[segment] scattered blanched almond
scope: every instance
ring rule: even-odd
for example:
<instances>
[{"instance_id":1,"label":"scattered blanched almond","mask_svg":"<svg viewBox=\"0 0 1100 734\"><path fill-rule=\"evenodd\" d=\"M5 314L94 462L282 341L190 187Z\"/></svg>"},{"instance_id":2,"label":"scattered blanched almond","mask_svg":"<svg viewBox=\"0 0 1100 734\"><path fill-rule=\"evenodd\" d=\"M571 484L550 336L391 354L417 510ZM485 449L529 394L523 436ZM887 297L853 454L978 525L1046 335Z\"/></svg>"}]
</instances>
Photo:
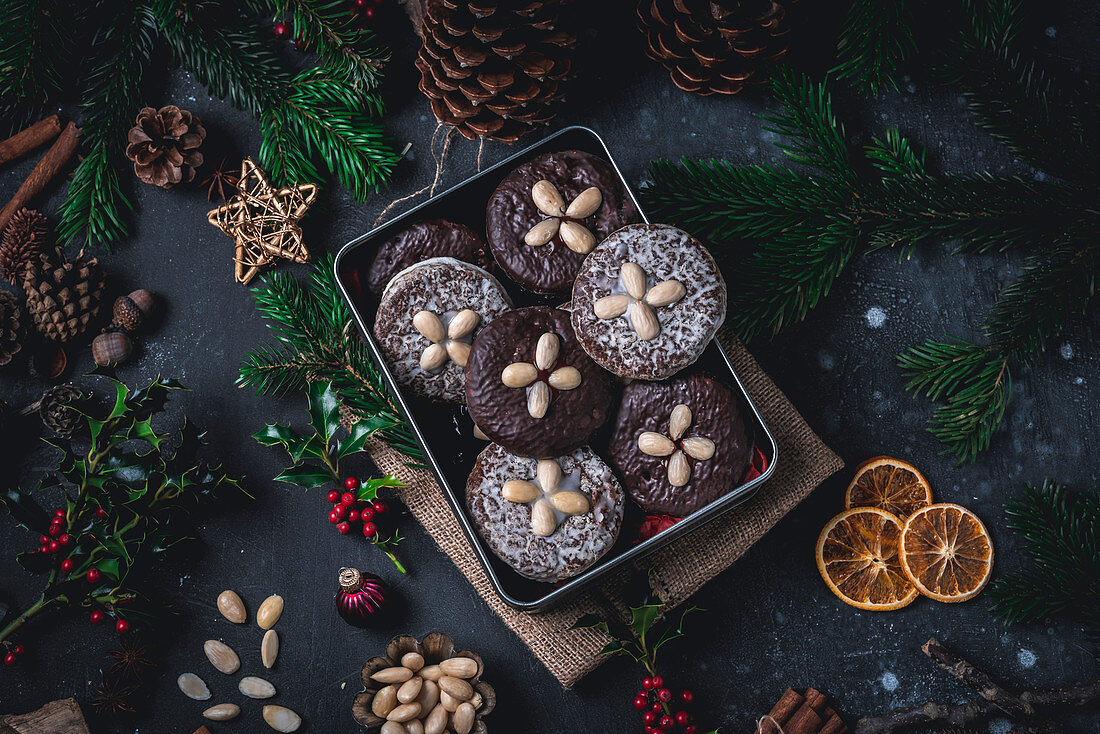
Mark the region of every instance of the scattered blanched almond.
<instances>
[{"instance_id":1,"label":"scattered blanched almond","mask_svg":"<svg viewBox=\"0 0 1100 734\"><path fill-rule=\"evenodd\" d=\"M282 706L274 705L265 705L262 710L262 714L265 721L271 728L277 731L287 733L296 731L301 726L302 720L300 716L290 709Z\"/></svg>"},{"instance_id":2,"label":"scattered blanched almond","mask_svg":"<svg viewBox=\"0 0 1100 734\"><path fill-rule=\"evenodd\" d=\"M418 671L419 675L426 680L433 681L437 681L444 674L438 665L434 664L432 665L428 665Z\"/></svg>"},{"instance_id":3,"label":"scattered blanched almond","mask_svg":"<svg viewBox=\"0 0 1100 734\"><path fill-rule=\"evenodd\" d=\"M472 333L480 322L480 317L478 313L471 309L464 309L454 316L447 326L447 337L451 339L458 339L467 336Z\"/></svg>"},{"instance_id":4,"label":"scattered blanched almond","mask_svg":"<svg viewBox=\"0 0 1100 734\"><path fill-rule=\"evenodd\" d=\"M419 694L424 681L420 676L414 676L402 684L397 693L397 700L403 704L413 702Z\"/></svg>"},{"instance_id":5,"label":"scattered blanched almond","mask_svg":"<svg viewBox=\"0 0 1100 734\"><path fill-rule=\"evenodd\" d=\"M196 700L209 700L211 696L210 690L203 680L193 673L183 673L177 679L177 685L184 694L190 698Z\"/></svg>"},{"instance_id":6,"label":"scattered blanched almond","mask_svg":"<svg viewBox=\"0 0 1100 734\"><path fill-rule=\"evenodd\" d=\"M440 691L436 682L429 680L424 680L419 693L415 700L421 705L421 712L430 712L435 708L439 701Z\"/></svg>"},{"instance_id":7,"label":"scattered blanched almond","mask_svg":"<svg viewBox=\"0 0 1100 734\"><path fill-rule=\"evenodd\" d=\"M248 676L240 680L238 687L241 693L250 698L257 699L264 699L269 698L275 695L276 690L273 684L266 680L255 676Z\"/></svg>"},{"instance_id":8,"label":"scattered blanched almond","mask_svg":"<svg viewBox=\"0 0 1100 734\"><path fill-rule=\"evenodd\" d=\"M284 601L282 597L278 595L271 595L261 604L256 613L256 621L259 627L266 630L272 628L278 621L284 609Z\"/></svg>"},{"instance_id":9,"label":"scattered blanched almond","mask_svg":"<svg viewBox=\"0 0 1100 734\"><path fill-rule=\"evenodd\" d=\"M459 656L442 661L439 666L445 675L453 677L466 679L471 678L477 674L478 666L477 661L469 657Z\"/></svg>"},{"instance_id":10,"label":"scattered blanched almond","mask_svg":"<svg viewBox=\"0 0 1100 734\"><path fill-rule=\"evenodd\" d=\"M580 385L583 377L577 368L570 366L563 366L553 371L548 378L549 385L554 388L560 390L570 390L574 389Z\"/></svg>"},{"instance_id":11,"label":"scattered blanched almond","mask_svg":"<svg viewBox=\"0 0 1100 734\"><path fill-rule=\"evenodd\" d=\"M420 713L420 705L414 702L402 704L394 708L387 716L387 720L399 722L405 722L417 718Z\"/></svg>"},{"instance_id":12,"label":"scattered blanched almond","mask_svg":"<svg viewBox=\"0 0 1100 734\"><path fill-rule=\"evenodd\" d=\"M441 702L432 710L424 722L424 734L442 734L446 729L449 719L449 712Z\"/></svg>"},{"instance_id":13,"label":"scattered blanched almond","mask_svg":"<svg viewBox=\"0 0 1100 734\"><path fill-rule=\"evenodd\" d=\"M422 721L419 719L413 719L404 723L403 725L405 729L405 734L424 734L424 727Z\"/></svg>"},{"instance_id":14,"label":"scattered blanched almond","mask_svg":"<svg viewBox=\"0 0 1100 734\"><path fill-rule=\"evenodd\" d=\"M380 718L385 718L397 705L397 687L394 685L388 685L376 692L372 700L371 708L373 713Z\"/></svg>"},{"instance_id":15,"label":"scattered blanched almond","mask_svg":"<svg viewBox=\"0 0 1100 734\"><path fill-rule=\"evenodd\" d=\"M441 690L440 693L440 706L445 709L449 713L453 713L463 701L452 696L445 691Z\"/></svg>"},{"instance_id":16,"label":"scattered blanched almond","mask_svg":"<svg viewBox=\"0 0 1100 734\"><path fill-rule=\"evenodd\" d=\"M400 666L394 666L379 670L371 675L372 679L384 684L398 683L402 683L413 677L413 672L407 668Z\"/></svg>"},{"instance_id":17,"label":"scattered blanched almond","mask_svg":"<svg viewBox=\"0 0 1100 734\"><path fill-rule=\"evenodd\" d=\"M402 666L407 668L415 673L424 667L425 662L423 656L416 652L408 652L402 656L401 661L400 660Z\"/></svg>"},{"instance_id":18,"label":"scattered blanched almond","mask_svg":"<svg viewBox=\"0 0 1100 734\"><path fill-rule=\"evenodd\" d=\"M265 634L261 643L261 659L264 666L269 669L274 666L279 650L280 642L278 634L274 629L270 629Z\"/></svg>"},{"instance_id":19,"label":"scattered blanched almond","mask_svg":"<svg viewBox=\"0 0 1100 734\"><path fill-rule=\"evenodd\" d=\"M475 722L475 708L468 702L464 702L458 706L452 718L452 726L456 734L469 734Z\"/></svg>"},{"instance_id":20,"label":"scattered blanched almond","mask_svg":"<svg viewBox=\"0 0 1100 734\"><path fill-rule=\"evenodd\" d=\"M531 228L524 236L524 241L528 246L537 247L545 245L558 233L561 221L558 217L552 217L541 221Z\"/></svg>"},{"instance_id":21,"label":"scattered blanched almond","mask_svg":"<svg viewBox=\"0 0 1100 734\"><path fill-rule=\"evenodd\" d=\"M204 643L203 650L211 664L218 670L225 674L230 675L238 671L241 665L239 657L232 648L220 641L216 640L208 640Z\"/></svg>"},{"instance_id":22,"label":"scattered blanched almond","mask_svg":"<svg viewBox=\"0 0 1100 734\"><path fill-rule=\"evenodd\" d=\"M202 715L206 718L213 721L227 721L235 718L240 714L241 710L238 705L230 703L223 703L211 707L205 710Z\"/></svg>"},{"instance_id":23,"label":"scattered blanched almond","mask_svg":"<svg viewBox=\"0 0 1100 734\"><path fill-rule=\"evenodd\" d=\"M469 700L473 694L472 686L465 680L447 675L445 675L439 679L438 684L441 690L452 697L461 701Z\"/></svg>"},{"instance_id":24,"label":"scattered blanched almond","mask_svg":"<svg viewBox=\"0 0 1100 734\"><path fill-rule=\"evenodd\" d=\"M239 595L234 591L230 590L225 590L217 597L217 606L220 612L225 618L234 623L240 624L246 622L246 613L243 601Z\"/></svg>"},{"instance_id":25,"label":"scattered blanched almond","mask_svg":"<svg viewBox=\"0 0 1100 734\"><path fill-rule=\"evenodd\" d=\"M393 721L387 721L382 724L380 731L379 729L379 734L408 734L408 729L401 723Z\"/></svg>"}]
</instances>

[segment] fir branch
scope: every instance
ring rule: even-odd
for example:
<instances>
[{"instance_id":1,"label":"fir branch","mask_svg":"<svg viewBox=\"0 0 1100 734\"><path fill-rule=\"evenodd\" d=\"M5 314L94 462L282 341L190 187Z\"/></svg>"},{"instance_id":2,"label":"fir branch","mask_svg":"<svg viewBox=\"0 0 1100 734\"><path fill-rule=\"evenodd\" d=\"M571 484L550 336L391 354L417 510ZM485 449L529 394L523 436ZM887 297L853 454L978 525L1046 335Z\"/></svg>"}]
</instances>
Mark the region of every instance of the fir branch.
<instances>
[{"instance_id":1,"label":"fir branch","mask_svg":"<svg viewBox=\"0 0 1100 734\"><path fill-rule=\"evenodd\" d=\"M104 245L109 249L112 244L126 238L129 230L125 212L134 208L122 191L115 168L114 155L108 149L106 142L101 142L89 151L77 167L64 199L58 208L58 238L66 242L71 242L84 234L89 242L97 242Z\"/></svg>"},{"instance_id":2,"label":"fir branch","mask_svg":"<svg viewBox=\"0 0 1100 734\"><path fill-rule=\"evenodd\" d=\"M279 0L278 15L289 16L297 37L303 40L307 47L317 53L321 65L336 77L349 81L357 91L371 91L380 83L384 66L390 56L388 49L378 43L372 32L357 27L355 18L347 12L347 4L341 0Z\"/></svg>"},{"instance_id":3,"label":"fir branch","mask_svg":"<svg viewBox=\"0 0 1100 734\"><path fill-rule=\"evenodd\" d=\"M1033 622L1063 614L1085 625L1091 638L1100 645L1100 497L1094 492L1072 493L1056 482L1046 479L1040 489L1026 484L1023 497L1007 506L1008 527L1024 541L1022 549L1034 565L993 582L989 591L994 601L994 614L1007 623Z\"/></svg>"},{"instance_id":4,"label":"fir branch","mask_svg":"<svg viewBox=\"0 0 1100 734\"><path fill-rule=\"evenodd\" d=\"M20 129L41 116L65 89L67 67L74 55L79 29L74 22L74 9L81 5L59 0L6 0L0 6L0 126L10 132Z\"/></svg>"},{"instance_id":5,"label":"fir branch","mask_svg":"<svg viewBox=\"0 0 1100 734\"><path fill-rule=\"evenodd\" d=\"M867 95L876 95L882 90L897 90L896 75L900 66L917 51L911 27L913 17L906 0L853 0L848 10L837 44L837 64L831 71L837 78L851 80L860 91Z\"/></svg>"},{"instance_id":6,"label":"fir branch","mask_svg":"<svg viewBox=\"0 0 1100 734\"><path fill-rule=\"evenodd\" d=\"M776 143L792 160L817 168L841 181L851 184L855 184L855 174L851 164L843 126L833 113L830 93L826 82L815 83L808 77L785 66L773 70L769 83L779 105L779 109L761 116L768 124L765 129L786 137L788 141Z\"/></svg>"}]
</instances>

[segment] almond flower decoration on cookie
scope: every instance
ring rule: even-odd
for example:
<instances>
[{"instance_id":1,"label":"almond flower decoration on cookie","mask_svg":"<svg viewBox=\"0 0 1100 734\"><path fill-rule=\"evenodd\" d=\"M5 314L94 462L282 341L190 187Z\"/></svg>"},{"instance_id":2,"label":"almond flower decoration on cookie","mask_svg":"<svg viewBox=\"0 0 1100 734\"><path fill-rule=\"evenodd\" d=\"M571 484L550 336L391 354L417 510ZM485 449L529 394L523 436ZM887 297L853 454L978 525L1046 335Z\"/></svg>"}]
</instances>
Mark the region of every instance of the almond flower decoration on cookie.
<instances>
[{"instance_id":1,"label":"almond flower decoration on cookie","mask_svg":"<svg viewBox=\"0 0 1100 734\"><path fill-rule=\"evenodd\" d=\"M555 185L547 180L541 180L532 186L532 198L538 209L548 217L530 229L524 237L525 244L536 247L546 245L558 234L568 248L580 254L588 254L596 246L596 239L592 232L579 221L593 215L602 206L602 192L596 187L591 187L583 191L566 207L563 196Z\"/></svg>"},{"instance_id":2,"label":"almond flower decoration on cookie","mask_svg":"<svg viewBox=\"0 0 1100 734\"><path fill-rule=\"evenodd\" d=\"M522 362L511 363L503 370L501 380L509 388L528 388L527 401L528 412L533 418L540 419L544 417L549 409L551 398L551 387L560 390L573 390L581 384L581 373L573 366L561 366L554 369L560 350L560 341L557 335L548 332L542 334L537 342L534 363Z\"/></svg>"},{"instance_id":3,"label":"almond flower decoration on cookie","mask_svg":"<svg viewBox=\"0 0 1100 734\"><path fill-rule=\"evenodd\" d=\"M685 486L690 480L693 468L686 458L689 456L697 461L709 460L714 456L716 449L714 442L702 436L684 436L693 421L692 411L684 404L677 404L671 414L669 424L669 436L654 432L643 432L638 439L638 447L645 454L658 457L670 456L667 468L667 476L671 485L677 487Z\"/></svg>"},{"instance_id":4,"label":"almond flower decoration on cookie","mask_svg":"<svg viewBox=\"0 0 1100 734\"><path fill-rule=\"evenodd\" d=\"M471 335L480 322L480 316L475 310L465 309L454 315L445 327L441 318L431 311L421 310L414 315L413 324L419 333L432 342L422 353L419 362L421 368L429 372L433 372L443 367L449 358L463 368L467 363L471 348L469 342L462 340Z\"/></svg>"},{"instance_id":5,"label":"almond flower decoration on cookie","mask_svg":"<svg viewBox=\"0 0 1100 734\"><path fill-rule=\"evenodd\" d=\"M562 470L555 460L540 460L537 465L535 481L521 480L508 480L502 487L501 494L508 501L523 504L530 504L532 509L531 521L534 534L543 537L551 536L558 527L556 510L567 515L579 515L587 513L590 508L590 503L586 495L579 491L559 489L562 479Z\"/></svg>"},{"instance_id":6,"label":"almond flower decoration on cookie","mask_svg":"<svg viewBox=\"0 0 1100 734\"><path fill-rule=\"evenodd\" d=\"M598 299L593 306L596 317L602 320L618 318L629 311L628 320L633 329L642 340L651 340L659 335L661 328L655 309L674 304L684 297L686 290L682 283L677 280L665 280L654 285L646 290L647 277L645 271L636 263L628 262L621 265L619 279L622 287L627 293L609 295Z\"/></svg>"}]
</instances>

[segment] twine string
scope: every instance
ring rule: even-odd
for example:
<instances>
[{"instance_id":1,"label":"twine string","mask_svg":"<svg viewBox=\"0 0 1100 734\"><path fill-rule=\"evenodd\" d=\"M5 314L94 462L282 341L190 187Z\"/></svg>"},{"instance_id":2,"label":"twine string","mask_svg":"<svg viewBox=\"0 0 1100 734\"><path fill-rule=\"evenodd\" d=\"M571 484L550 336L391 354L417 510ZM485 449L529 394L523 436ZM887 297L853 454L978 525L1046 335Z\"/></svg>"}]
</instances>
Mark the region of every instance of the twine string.
<instances>
[{"instance_id":1,"label":"twine string","mask_svg":"<svg viewBox=\"0 0 1100 734\"><path fill-rule=\"evenodd\" d=\"M416 198L426 191L432 196L441 179L450 141L457 128L452 125L445 125L440 121L433 133L429 148L435 164L435 172L431 183L408 195L395 199L384 208L373 223L373 227L377 227L392 208L401 202ZM448 128L443 139L443 147L441 153L437 154L435 149L439 132L444 127Z\"/></svg>"},{"instance_id":2,"label":"twine string","mask_svg":"<svg viewBox=\"0 0 1100 734\"><path fill-rule=\"evenodd\" d=\"M770 722L775 728L778 734L785 734L784 730L778 721L769 714L767 714L758 719L755 734L763 734L763 723L766 721Z\"/></svg>"}]
</instances>

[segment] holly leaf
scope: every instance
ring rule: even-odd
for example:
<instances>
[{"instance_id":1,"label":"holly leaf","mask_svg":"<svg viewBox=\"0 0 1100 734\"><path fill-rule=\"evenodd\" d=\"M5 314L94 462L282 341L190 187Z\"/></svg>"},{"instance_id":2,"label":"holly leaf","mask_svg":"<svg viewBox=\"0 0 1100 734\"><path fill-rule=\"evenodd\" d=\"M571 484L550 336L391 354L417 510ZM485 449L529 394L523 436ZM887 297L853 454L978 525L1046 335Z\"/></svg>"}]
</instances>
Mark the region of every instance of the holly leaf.
<instances>
[{"instance_id":1,"label":"holly leaf","mask_svg":"<svg viewBox=\"0 0 1100 734\"><path fill-rule=\"evenodd\" d=\"M631 617L630 629L640 638L645 635L662 612L665 606L662 600L655 595L648 595L641 605L630 607Z\"/></svg>"},{"instance_id":2,"label":"holly leaf","mask_svg":"<svg viewBox=\"0 0 1100 734\"><path fill-rule=\"evenodd\" d=\"M25 570L32 574L42 574L48 572L53 565L52 558L49 554L36 551L25 551L17 554L17 561Z\"/></svg>"},{"instance_id":3,"label":"holly leaf","mask_svg":"<svg viewBox=\"0 0 1100 734\"><path fill-rule=\"evenodd\" d=\"M621 641L616 639L612 639L599 651L599 655L613 655L624 652L624 647Z\"/></svg>"},{"instance_id":4,"label":"holly leaf","mask_svg":"<svg viewBox=\"0 0 1100 734\"><path fill-rule=\"evenodd\" d=\"M300 434L291 427L275 424L266 426L252 436L260 443L267 446L282 446L288 453L296 464L306 457L322 458L324 449L317 435L307 436Z\"/></svg>"},{"instance_id":5,"label":"holly leaf","mask_svg":"<svg viewBox=\"0 0 1100 734\"><path fill-rule=\"evenodd\" d=\"M587 613L578 618L569 629L571 630L584 629L601 628L607 632L607 624L605 620L597 614L591 613Z\"/></svg>"},{"instance_id":6,"label":"holly leaf","mask_svg":"<svg viewBox=\"0 0 1100 734\"><path fill-rule=\"evenodd\" d=\"M321 486L333 480L332 476L325 470L314 465L305 464L284 469L274 480L301 486L308 489Z\"/></svg>"},{"instance_id":7,"label":"holly leaf","mask_svg":"<svg viewBox=\"0 0 1100 734\"><path fill-rule=\"evenodd\" d=\"M684 635L684 625L686 618L690 613L703 610L697 606L691 606L681 611L676 622L668 621L657 641L652 647L652 651L655 657L658 650L665 644Z\"/></svg>"},{"instance_id":8,"label":"holly leaf","mask_svg":"<svg viewBox=\"0 0 1100 734\"><path fill-rule=\"evenodd\" d=\"M361 483L356 493L358 501L364 501L372 500L376 498L379 490L384 487L397 488L401 488L406 486L393 475L386 475L385 477L368 479L367 481Z\"/></svg>"},{"instance_id":9,"label":"holly leaf","mask_svg":"<svg viewBox=\"0 0 1100 734\"><path fill-rule=\"evenodd\" d=\"M50 520L50 515L26 492L18 488L11 488L0 493L0 500L5 506L8 512L18 525L33 533L41 534L44 528L48 527Z\"/></svg>"},{"instance_id":10,"label":"holly leaf","mask_svg":"<svg viewBox=\"0 0 1100 734\"><path fill-rule=\"evenodd\" d=\"M323 440L326 445L330 442L339 427L339 401L331 382L315 382L310 384L308 394L310 421L315 431Z\"/></svg>"},{"instance_id":11,"label":"holly leaf","mask_svg":"<svg viewBox=\"0 0 1100 734\"><path fill-rule=\"evenodd\" d=\"M336 448L336 455L338 460L355 453L362 451L366 440L375 430L369 425L371 421L367 420L358 422L353 425L348 436L337 443Z\"/></svg>"}]
</instances>

